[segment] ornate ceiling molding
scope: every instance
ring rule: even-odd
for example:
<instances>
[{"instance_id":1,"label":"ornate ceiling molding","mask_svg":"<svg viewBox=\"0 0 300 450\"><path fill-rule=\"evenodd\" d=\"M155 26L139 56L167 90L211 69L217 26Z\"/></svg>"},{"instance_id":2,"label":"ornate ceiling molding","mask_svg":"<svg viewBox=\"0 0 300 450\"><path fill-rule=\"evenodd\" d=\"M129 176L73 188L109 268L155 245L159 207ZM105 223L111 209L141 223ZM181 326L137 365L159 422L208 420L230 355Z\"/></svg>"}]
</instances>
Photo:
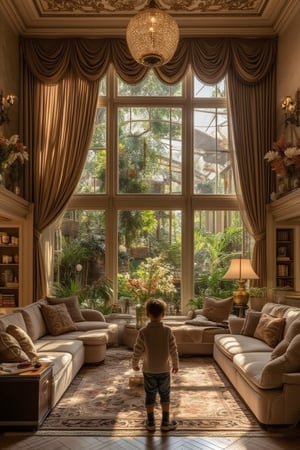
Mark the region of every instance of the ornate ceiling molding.
<instances>
[{"instance_id":1,"label":"ornate ceiling molding","mask_svg":"<svg viewBox=\"0 0 300 450\"><path fill-rule=\"evenodd\" d=\"M121 14L136 13L144 9L149 6L150 0L56 0L35 0L36 7L38 12L41 17L51 15L69 16L76 15L99 15L115 13ZM174 15L179 14L199 13L207 15L237 15L242 14L261 15L268 1L269 0L249 0L245 2L245 0L156 0L156 4L159 9L166 10Z\"/></svg>"},{"instance_id":2,"label":"ornate ceiling molding","mask_svg":"<svg viewBox=\"0 0 300 450\"><path fill-rule=\"evenodd\" d=\"M65 36L78 37L125 37L126 27L131 16L146 8L151 0L0 0L1 13L6 16L13 29L20 35L35 37L61 37ZM300 0L156 0L158 7L163 9L175 17L179 27L181 37L220 36L273 36L282 32L288 25L289 21L300 8Z\"/></svg>"}]
</instances>

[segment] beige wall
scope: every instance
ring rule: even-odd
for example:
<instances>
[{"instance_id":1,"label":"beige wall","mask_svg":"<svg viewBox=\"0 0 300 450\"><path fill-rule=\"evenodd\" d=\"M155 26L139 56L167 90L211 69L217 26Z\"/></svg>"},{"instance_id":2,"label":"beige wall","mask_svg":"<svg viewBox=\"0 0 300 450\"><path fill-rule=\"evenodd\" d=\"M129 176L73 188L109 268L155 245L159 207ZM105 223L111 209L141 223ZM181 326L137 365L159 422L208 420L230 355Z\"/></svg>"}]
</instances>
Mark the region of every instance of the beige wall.
<instances>
[{"instance_id":1,"label":"beige wall","mask_svg":"<svg viewBox=\"0 0 300 450\"><path fill-rule=\"evenodd\" d=\"M278 134L283 128L283 116L280 105L282 98L288 95L295 97L297 89L300 88L300 11L298 11L292 21L279 38L278 45L277 77L277 124Z\"/></svg>"},{"instance_id":2,"label":"beige wall","mask_svg":"<svg viewBox=\"0 0 300 450\"><path fill-rule=\"evenodd\" d=\"M0 14L0 62L1 60L0 69L0 93L2 90L4 95L9 94L19 95L19 60L18 37L11 29L9 25L5 20L4 15ZM11 123L0 126L0 134L4 134L7 138L12 134L18 134L18 102L10 108L9 118Z\"/></svg>"}]
</instances>

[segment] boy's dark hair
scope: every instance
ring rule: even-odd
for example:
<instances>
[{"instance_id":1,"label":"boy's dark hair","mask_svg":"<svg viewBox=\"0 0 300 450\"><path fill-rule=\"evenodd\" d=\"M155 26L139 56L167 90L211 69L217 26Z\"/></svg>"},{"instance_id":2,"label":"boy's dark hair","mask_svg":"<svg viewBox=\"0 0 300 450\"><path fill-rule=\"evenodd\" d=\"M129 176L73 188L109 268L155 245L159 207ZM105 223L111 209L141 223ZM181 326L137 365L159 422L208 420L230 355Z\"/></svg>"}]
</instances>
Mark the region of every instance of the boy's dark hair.
<instances>
[{"instance_id":1,"label":"boy's dark hair","mask_svg":"<svg viewBox=\"0 0 300 450\"><path fill-rule=\"evenodd\" d=\"M167 306L165 302L163 300L159 299L156 299L152 298L154 299L149 299L146 303L146 313L154 317L155 318L159 317L162 313L165 313Z\"/></svg>"}]
</instances>

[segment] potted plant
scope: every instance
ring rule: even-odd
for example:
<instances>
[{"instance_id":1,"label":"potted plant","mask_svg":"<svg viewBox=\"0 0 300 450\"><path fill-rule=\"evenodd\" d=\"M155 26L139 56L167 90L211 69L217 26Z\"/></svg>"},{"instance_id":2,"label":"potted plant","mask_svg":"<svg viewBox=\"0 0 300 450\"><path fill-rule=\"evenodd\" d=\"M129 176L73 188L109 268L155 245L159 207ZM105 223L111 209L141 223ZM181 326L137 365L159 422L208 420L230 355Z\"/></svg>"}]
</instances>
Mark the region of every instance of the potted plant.
<instances>
[{"instance_id":1,"label":"potted plant","mask_svg":"<svg viewBox=\"0 0 300 450\"><path fill-rule=\"evenodd\" d=\"M250 308L257 311L261 311L262 307L266 303L268 299L267 292L267 288L265 287L251 287L248 289L249 297L249 304Z\"/></svg>"}]
</instances>

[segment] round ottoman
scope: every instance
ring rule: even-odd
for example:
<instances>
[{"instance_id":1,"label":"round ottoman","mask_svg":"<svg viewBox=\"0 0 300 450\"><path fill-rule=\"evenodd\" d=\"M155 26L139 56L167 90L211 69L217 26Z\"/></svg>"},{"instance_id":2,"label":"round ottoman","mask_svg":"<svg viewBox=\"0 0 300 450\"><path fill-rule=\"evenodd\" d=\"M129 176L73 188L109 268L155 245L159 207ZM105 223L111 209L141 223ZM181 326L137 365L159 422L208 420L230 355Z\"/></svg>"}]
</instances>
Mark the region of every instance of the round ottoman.
<instances>
[{"instance_id":1,"label":"round ottoman","mask_svg":"<svg viewBox=\"0 0 300 450\"><path fill-rule=\"evenodd\" d=\"M98 331L86 331L80 338L84 344L85 352L85 363L92 363L97 364L104 361L106 354L106 350L108 339L106 334Z\"/></svg>"}]
</instances>

